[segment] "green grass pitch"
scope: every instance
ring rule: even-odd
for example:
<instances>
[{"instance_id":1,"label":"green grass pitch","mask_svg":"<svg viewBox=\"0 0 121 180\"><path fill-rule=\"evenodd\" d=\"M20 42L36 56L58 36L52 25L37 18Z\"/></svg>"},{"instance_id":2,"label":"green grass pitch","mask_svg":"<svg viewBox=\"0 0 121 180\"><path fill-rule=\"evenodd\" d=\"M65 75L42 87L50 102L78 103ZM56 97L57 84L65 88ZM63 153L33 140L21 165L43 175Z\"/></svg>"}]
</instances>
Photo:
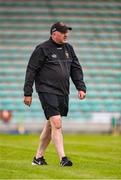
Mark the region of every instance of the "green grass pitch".
<instances>
[{"instance_id":1,"label":"green grass pitch","mask_svg":"<svg viewBox=\"0 0 121 180\"><path fill-rule=\"evenodd\" d=\"M32 166L31 163L32 159L35 154L39 139L39 135L7 135L3 134L5 135L0 135L0 179L100 179L117 179L121 178L121 136L102 135L70 134L64 134L64 138L65 150L68 157L70 157L74 164L72 167L60 167L58 157L54 148L54 146L51 142L45 154L45 157L48 163L48 166Z\"/></svg>"}]
</instances>

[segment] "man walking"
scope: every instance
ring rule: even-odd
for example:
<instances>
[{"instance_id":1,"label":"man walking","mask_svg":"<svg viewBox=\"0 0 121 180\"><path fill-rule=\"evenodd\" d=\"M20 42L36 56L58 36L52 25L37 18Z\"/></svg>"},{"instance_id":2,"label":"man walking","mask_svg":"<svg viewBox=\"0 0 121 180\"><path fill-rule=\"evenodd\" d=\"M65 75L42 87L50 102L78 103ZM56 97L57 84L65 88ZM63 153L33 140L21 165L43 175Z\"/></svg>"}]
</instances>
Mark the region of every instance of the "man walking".
<instances>
[{"instance_id":1,"label":"man walking","mask_svg":"<svg viewBox=\"0 0 121 180\"><path fill-rule=\"evenodd\" d=\"M31 105L32 101L33 84L35 80L35 86L44 111L45 116L47 120L41 134L41 138L37 152L35 157L33 158L32 165L48 165L44 158L44 153L51 140L52 140L54 144L60 159L60 166L72 166L72 161L68 159L65 154L64 149L62 131L62 125L61 116L67 116L68 111L69 89L69 82L70 76L78 91L78 96L81 100L85 98L86 92L86 88L85 84L83 80L83 74L82 69L76 56L72 46L67 42L69 31L73 29L61 22L56 22L58 23L53 24L51 28L50 33L51 34L50 39L43 43L37 46L31 56L27 67L24 88L24 103L29 106Z\"/></svg>"}]
</instances>

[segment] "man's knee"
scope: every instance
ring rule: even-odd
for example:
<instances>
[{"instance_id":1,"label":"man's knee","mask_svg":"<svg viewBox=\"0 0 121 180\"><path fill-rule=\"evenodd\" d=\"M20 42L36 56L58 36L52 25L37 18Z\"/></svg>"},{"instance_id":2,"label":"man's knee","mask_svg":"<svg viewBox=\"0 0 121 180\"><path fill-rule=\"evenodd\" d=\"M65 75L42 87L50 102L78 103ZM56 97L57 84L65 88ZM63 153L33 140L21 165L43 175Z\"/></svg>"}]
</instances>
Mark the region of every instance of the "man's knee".
<instances>
[{"instance_id":1,"label":"man's knee","mask_svg":"<svg viewBox=\"0 0 121 180\"><path fill-rule=\"evenodd\" d=\"M50 120L52 128L59 129L63 128L62 127L61 119L60 115L56 115L58 116L54 116L50 118Z\"/></svg>"}]
</instances>

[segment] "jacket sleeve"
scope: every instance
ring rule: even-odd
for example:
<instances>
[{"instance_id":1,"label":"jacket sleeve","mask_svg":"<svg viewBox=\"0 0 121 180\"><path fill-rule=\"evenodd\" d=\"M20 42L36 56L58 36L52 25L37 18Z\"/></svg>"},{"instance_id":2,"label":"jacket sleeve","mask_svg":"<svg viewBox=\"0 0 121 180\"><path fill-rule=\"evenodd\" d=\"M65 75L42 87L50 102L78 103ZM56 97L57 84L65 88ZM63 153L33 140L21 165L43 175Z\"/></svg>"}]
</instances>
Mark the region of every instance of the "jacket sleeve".
<instances>
[{"instance_id":1,"label":"jacket sleeve","mask_svg":"<svg viewBox=\"0 0 121 180\"><path fill-rule=\"evenodd\" d=\"M83 79L83 71L78 59L72 47L70 48L72 48L71 51L73 60L71 66L71 78L76 87L76 89L80 91L81 90L85 92L86 92L86 86Z\"/></svg>"},{"instance_id":2,"label":"jacket sleeve","mask_svg":"<svg viewBox=\"0 0 121 180\"><path fill-rule=\"evenodd\" d=\"M37 46L33 52L31 56L27 66L25 79L24 88L24 96L32 96L33 89L33 85L35 78L35 77L37 73L41 68L44 60L44 54L42 50L42 49Z\"/></svg>"}]
</instances>

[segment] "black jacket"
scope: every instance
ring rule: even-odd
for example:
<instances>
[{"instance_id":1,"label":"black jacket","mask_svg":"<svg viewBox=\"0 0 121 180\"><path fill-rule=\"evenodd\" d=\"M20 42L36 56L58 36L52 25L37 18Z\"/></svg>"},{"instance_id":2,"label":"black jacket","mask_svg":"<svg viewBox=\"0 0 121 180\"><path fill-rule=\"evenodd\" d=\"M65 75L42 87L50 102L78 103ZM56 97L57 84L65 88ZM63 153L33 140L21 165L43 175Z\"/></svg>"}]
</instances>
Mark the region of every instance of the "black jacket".
<instances>
[{"instance_id":1,"label":"black jacket","mask_svg":"<svg viewBox=\"0 0 121 180\"><path fill-rule=\"evenodd\" d=\"M27 96L31 96L33 91L33 84L35 80L35 84L36 90L38 92L46 92L54 94L63 95L68 95L69 93L69 80L70 76L77 89L86 92L86 88L85 84L83 80L83 74L82 69L76 56L72 46L71 45L67 43L62 45L60 45L56 43L50 38L49 40L37 46L35 50L33 52L31 56L27 67L25 80L24 89L24 95Z\"/></svg>"}]
</instances>

